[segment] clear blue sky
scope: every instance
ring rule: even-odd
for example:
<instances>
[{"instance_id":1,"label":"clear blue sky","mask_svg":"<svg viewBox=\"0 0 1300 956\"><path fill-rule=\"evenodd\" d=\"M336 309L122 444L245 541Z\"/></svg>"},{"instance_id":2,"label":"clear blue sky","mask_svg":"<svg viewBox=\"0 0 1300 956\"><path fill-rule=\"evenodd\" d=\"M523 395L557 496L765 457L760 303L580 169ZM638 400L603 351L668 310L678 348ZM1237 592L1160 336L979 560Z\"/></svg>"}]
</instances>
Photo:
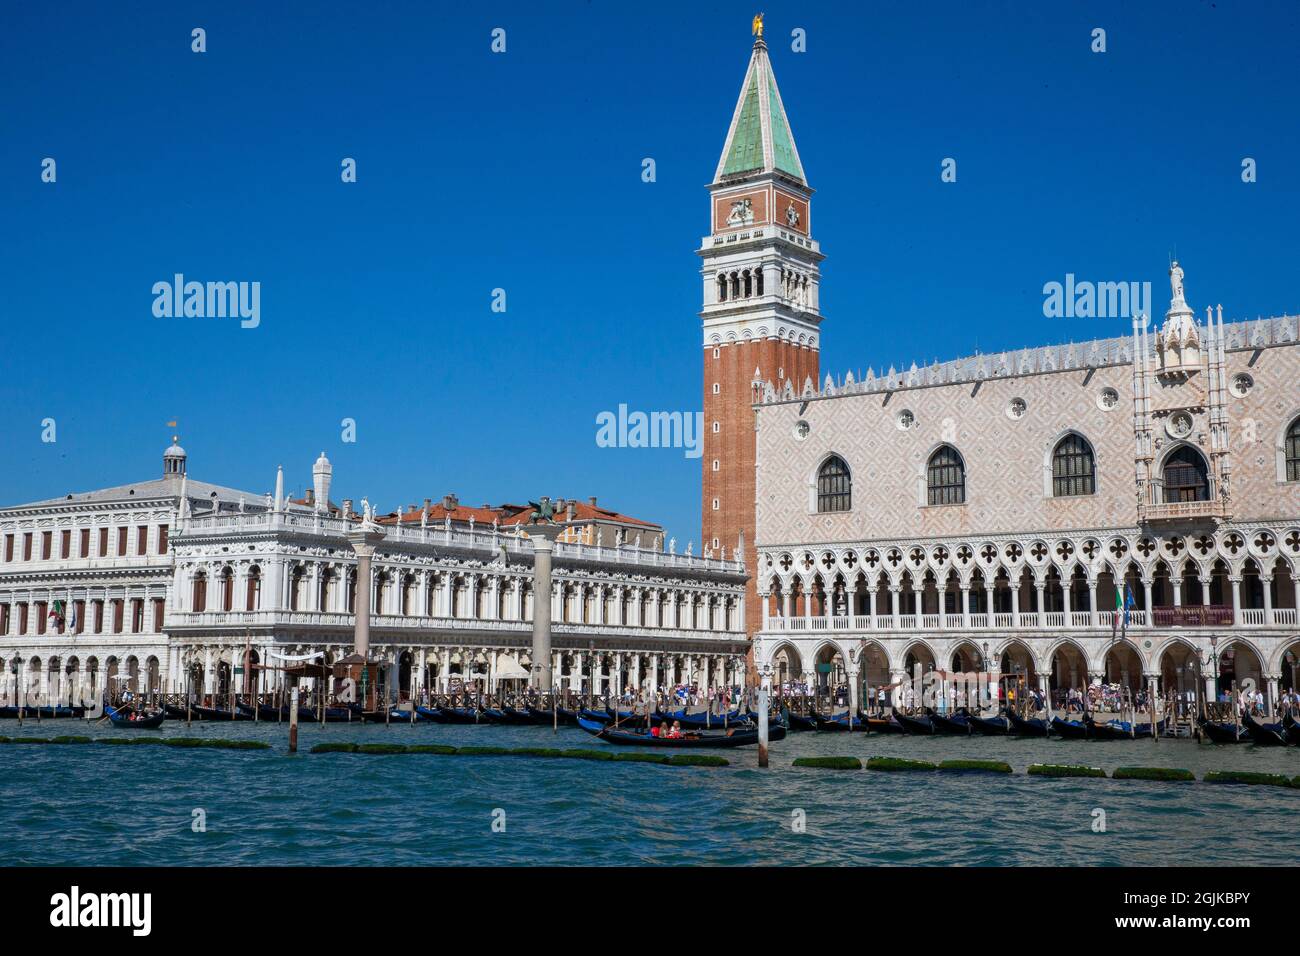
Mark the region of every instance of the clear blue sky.
<instances>
[{"instance_id":1,"label":"clear blue sky","mask_svg":"<svg viewBox=\"0 0 1300 956\"><path fill-rule=\"evenodd\" d=\"M1300 135L1297 131L1297 3L621 3L47 3L5 2L0 29L0 451L0 501L11 503L157 476L175 417L196 478L266 492L282 462L291 488L303 488L322 448L335 463L335 497L367 495L383 509L454 491L469 503L592 493L630 514L661 520L680 541L698 540L700 463L674 450L597 449L594 418L602 409L695 410L701 407L698 244L707 227L707 192L748 59L750 15L765 8L772 58L814 197L813 225L824 252L822 369L837 372L1123 333L1123 322L1042 318L1042 283L1065 277L1152 281L1158 308L1167 301L1167 255L1176 248L1193 308L1220 301L1231 318L1300 312ZM192 279L261 281L261 327L243 331L235 320L154 319L150 287L179 271ZM358 183L340 183L341 158L358 160ZM958 183L940 183L942 158L958 159ZM208 53L190 53L192 27L207 29ZM507 54L489 52L492 28L507 29ZM1090 53L1091 28L1106 28L1108 52ZM1258 161L1258 183L1240 182L1242 157ZM58 183L40 183L40 161L56 158ZM357 420L357 443L340 443L342 418ZM40 443L44 417L57 420L58 442ZM507 313L489 310L493 288L507 289ZM790 51L792 28L807 30L807 53ZM642 158L656 159L658 182L641 182Z\"/></svg>"}]
</instances>

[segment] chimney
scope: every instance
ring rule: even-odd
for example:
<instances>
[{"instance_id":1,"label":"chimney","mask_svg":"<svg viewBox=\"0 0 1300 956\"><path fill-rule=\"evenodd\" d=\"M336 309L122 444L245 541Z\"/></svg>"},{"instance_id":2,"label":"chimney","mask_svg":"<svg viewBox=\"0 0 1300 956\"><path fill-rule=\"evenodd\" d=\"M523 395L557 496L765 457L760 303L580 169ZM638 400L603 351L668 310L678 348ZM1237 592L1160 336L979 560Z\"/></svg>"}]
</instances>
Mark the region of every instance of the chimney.
<instances>
[{"instance_id":1,"label":"chimney","mask_svg":"<svg viewBox=\"0 0 1300 956\"><path fill-rule=\"evenodd\" d=\"M571 500L566 503L566 521L572 522L575 518L575 509L574 502Z\"/></svg>"},{"instance_id":2,"label":"chimney","mask_svg":"<svg viewBox=\"0 0 1300 956\"><path fill-rule=\"evenodd\" d=\"M589 505L593 508L597 506L597 496L590 496L588 499Z\"/></svg>"},{"instance_id":3,"label":"chimney","mask_svg":"<svg viewBox=\"0 0 1300 956\"><path fill-rule=\"evenodd\" d=\"M443 507L447 510L453 510L457 508L458 502L456 495L450 493L443 496Z\"/></svg>"},{"instance_id":4,"label":"chimney","mask_svg":"<svg viewBox=\"0 0 1300 956\"><path fill-rule=\"evenodd\" d=\"M414 503L408 504L408 513L413 513L418 510L418 506Z\"/></svg>"},{"instance_id":5,"label":"chimney","mask_svg":"<svg viewBox=\"0 0 1300 956\"><path fill-rule=\"evenodd\" d=\"M430 510L431 504L431 499L427 497L424 500L424 509L426 512Z\"/></svg>"}]
</instances>

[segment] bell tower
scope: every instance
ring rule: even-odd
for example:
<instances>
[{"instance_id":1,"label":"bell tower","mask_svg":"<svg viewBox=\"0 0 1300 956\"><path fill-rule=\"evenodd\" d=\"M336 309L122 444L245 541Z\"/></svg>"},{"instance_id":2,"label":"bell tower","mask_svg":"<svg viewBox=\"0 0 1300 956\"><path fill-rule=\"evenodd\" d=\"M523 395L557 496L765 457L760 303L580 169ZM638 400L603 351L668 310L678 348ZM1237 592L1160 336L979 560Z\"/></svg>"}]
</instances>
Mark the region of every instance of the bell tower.
<instances>
[{"instance_id":1,"label":"bell tower","mask_svg":"<svg viewBox=\"0 0 1300 956\"><path fill-rule=\"evenodd\" d=\"M716 553L724 547L730 557L743 533L748 567L754 572L756 483L755 478L754 382L771 382L779 391L788 379L800 393L806 381L818 379L820 250L811 232L811 189L807 183L762 35L761 17L754 20L756 39L716 172L710 186L710 230L697 253L702 259L703 402L705 426L703 449L703 546ZM746 601L746 629L752 636L762 620L753 576Z\"/></svg>"}]
</instances>

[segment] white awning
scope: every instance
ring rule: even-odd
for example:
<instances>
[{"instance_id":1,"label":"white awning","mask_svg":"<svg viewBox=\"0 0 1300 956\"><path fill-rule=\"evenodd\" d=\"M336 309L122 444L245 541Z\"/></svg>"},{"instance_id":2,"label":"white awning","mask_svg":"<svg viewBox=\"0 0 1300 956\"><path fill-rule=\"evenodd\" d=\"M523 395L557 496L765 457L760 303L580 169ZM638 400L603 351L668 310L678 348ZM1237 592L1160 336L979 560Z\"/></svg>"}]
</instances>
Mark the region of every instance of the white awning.
<instances>
[{"instance_id":1,"label":"white awning","mask_svg":"<svg viewBox=\"0 0 1300 956\"><path fill-rule=\"evenodd\" d=\"M522 667L516 658L511 655L502 655L498 660L494 675L497 679L508 680L519 679L526 680L530 678L530 673Z\"/></svg>"}]
</instances>

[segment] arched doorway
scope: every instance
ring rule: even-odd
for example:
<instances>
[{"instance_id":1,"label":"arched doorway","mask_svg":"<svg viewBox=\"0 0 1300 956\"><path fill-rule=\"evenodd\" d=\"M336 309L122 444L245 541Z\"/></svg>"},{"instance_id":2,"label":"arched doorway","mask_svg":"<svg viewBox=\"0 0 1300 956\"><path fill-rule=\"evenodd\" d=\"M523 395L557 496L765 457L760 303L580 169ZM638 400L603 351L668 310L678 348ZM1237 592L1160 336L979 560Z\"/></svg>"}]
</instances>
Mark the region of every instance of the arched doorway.
<instances>
[{"instance_id":1,"label":"arched doorway","mask_svg":"<svg viewBox=\"0 0 1300 956\"><path fill-rule=\"evenodd\" d=\"M409 651L404 651L399 655L398 664L398 691L402 698L409 699L412 695L413 658Z\"/></svg>"},{"instance_id":2,"label":"arched doorway","mask_svg":"<svg viewBox=\"0 0 1300 956\"><path fill-rule=\"evenodd\" d=\"M1248 645L1240 641L1234 641L1219 653L1217 692L1221 695L1230 693L1235 689L1241 691L1252 689L1256 691L1263 690L1265 684L1262 674L1262 666L1258 654Z\"/></svg>"},{"instance_id":3,"label":"arched doorway","mask_svg":"<svg viewBox=\"0 0 1300 956\"><path fill-rule=\"evenodd\" d=\"M815 675L817 694L838 696L839 692L846 687L847 674L844 660L838 648L832 644L827 644L819 649L815 657Z\"/></svg>"},{"instance_id":4,"label":"arched doorway","mask_svg":"<svg viewBox=\"0 0 1300 956\"><path fill-rule=\"evenodd\" d=\"M1135 647L1128 640L1115 643L1108 651L1105 660L1105 683L1118 685L1134 696L1141 690L1143 671L1140 657Z\"/></svg>"},{"instance_id":5,"label":"arched doorway","mask_svg":"<svg viewBox=\"0 0 1300 956\"><path fill-rule=\"evenodd\" d=\"M782 644L773 654L771 660L773 686L780 693L788 693L793 689L790 685L802 679L803 671L801 660L799 655L795 648L788 644Z\"/></svg>"},{"instance_id":6,"label":"arched doorway","mask_svg":"<svg viewBox=\"0 0 1300 956\"><path fill-rule=\"evenodd\" d=\"M1053 692L1055 706L1064 706L1071 701L1071 690L1078 695L1086 694L1088 679L1088 671L1085 655L1077 645L1067 640L1054 650L1051 660L1051 670L1049 678L1049 686Z\"/></svg>"},{"instance_id":7,"label":"arched doorway","mask_svg":"<svg viewBox=\"0 0 1300 956\"><path fill-rule=\"evenodd\" d=\"M1195 695L1197 690L1198 656L1194 648L1182 641L1174 641L1166 647L1160 658L1160 689L1162 694Z\"/></svg>"}]
</instances>

